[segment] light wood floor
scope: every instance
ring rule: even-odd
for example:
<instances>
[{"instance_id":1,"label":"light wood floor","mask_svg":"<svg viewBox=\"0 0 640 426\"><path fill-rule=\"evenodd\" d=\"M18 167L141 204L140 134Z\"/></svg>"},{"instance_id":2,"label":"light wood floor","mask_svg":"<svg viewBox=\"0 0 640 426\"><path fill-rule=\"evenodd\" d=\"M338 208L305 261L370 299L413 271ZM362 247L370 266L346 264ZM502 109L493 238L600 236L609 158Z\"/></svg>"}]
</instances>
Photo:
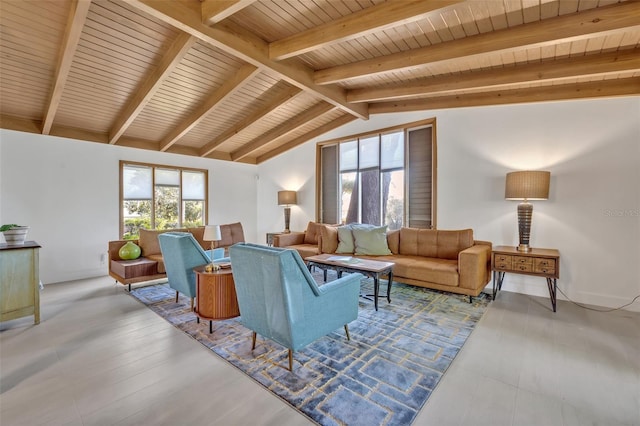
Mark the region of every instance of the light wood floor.
<instances>
[{"instance_id":1,"label":"light wood floor","mask_svg":"<svg viewBox=\"0 0 640 426\"><path fill-rule=\"evenodd\" d=\"M0 323L0 425L300 425L309 423L304 417L240 372L176 329L128 295L108 277L46 286L41 293L42 323L34 327L30 318ZM595 313L560 300L557 314L551 313L548 300L503 291L491 306L416 420L415 425L640 425L640 314L626 311Z\"/></svg>"}]
</instances>

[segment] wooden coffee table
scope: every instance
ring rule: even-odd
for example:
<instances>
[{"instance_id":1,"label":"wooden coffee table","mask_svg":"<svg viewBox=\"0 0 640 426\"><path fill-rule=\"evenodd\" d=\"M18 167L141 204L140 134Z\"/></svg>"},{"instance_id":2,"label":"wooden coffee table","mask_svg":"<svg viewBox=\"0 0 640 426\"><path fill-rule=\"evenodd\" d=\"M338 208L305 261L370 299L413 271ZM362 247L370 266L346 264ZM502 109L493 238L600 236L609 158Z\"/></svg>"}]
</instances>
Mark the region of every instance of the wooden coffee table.
<instances>
[{"instance_id":1,"label":"wooden coffee table","mask_svg":"<svg viewBox=\"0 0 640 426\"><path fill-rule=\"evenodd\" d=\"M205 265L197 267L193 269L196 274L196 313L198 317L198 323L201 319L209 321L209 332L212 333L212 321L232 318L240 315L232 272L230 267L211 272L205 272Z\"/></svg>"},{"instance_id":2,"label":"wooden coffee table","mask_svg":"<svg viewBox=\"0 0 640 426\"><path fill-rule=\"evenodd\" d=\"M315 266L325 271L325 281L327 269L336 270L339 278L341 277L343 272L352 273L360 273L374 279L374 294L369 296L373 296L375 309L378 310L379 285L379 278L383 276L388 276L387 295L388 304L391 302L390 296L393 277L393 267L396 265L392 262L385 262L359 258L351 256L344 256L337 254L322 254L308 257L305 260L309 269Z\"/></svg>"}]
</instances>

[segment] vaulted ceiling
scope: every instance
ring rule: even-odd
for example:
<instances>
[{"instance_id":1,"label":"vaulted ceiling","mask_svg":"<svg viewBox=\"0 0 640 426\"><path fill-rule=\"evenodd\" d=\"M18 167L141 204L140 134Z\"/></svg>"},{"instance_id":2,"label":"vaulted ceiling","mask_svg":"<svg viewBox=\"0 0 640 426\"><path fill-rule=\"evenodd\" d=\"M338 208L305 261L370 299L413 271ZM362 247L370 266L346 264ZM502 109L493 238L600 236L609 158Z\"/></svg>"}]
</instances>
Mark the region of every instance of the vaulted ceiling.
<instances>
[{"instance_id":1,"label":"vaulted ceiling","mask_svg":"<svg viewBox=\"0 0 640 426\"><path fill-rule=\"evenodd\" d=\"M172 0L0 0L0 127L102 143L257 164L353 120L371 120L378 113L616 96L640 95L640 1L581 0Z\"/></svg>"}]
</instances>

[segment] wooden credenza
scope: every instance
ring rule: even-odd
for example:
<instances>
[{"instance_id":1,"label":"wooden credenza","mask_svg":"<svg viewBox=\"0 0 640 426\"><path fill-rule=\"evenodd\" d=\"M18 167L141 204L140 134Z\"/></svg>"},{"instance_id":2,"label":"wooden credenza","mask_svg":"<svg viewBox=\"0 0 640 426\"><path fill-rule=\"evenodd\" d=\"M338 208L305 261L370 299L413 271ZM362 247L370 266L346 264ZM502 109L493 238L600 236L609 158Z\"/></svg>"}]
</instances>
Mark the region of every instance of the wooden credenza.
<instances>
[{"instance_id":1,"label":"wooden credenza","mask_svg":"<svg viewBox=\"0 0 640 426\"><path fill-rule=\"evenodd\" d=\"M17 245L11 245L4 243L0 243L0 321L5 321L33 315L35 324L40 324L39 287L39 251L40 245L33 241L27 241L23 244Z\"/></svg>"},{"instance_id":2,"label":"wooden credenza","mask_svg":"<svg viewBox=\"0 0 640 426\"><path fill-rule=\"evenodd\" d=\"M558 250L554 249L540 249L534 248L527 252L518 251L517 247L509 246L495 246L492 251L493 289L493 299L495 300L496 294L501 288L504 277L506 272L520 274L531 275L546 278L553 310L556 313L556 300L557 280L559 277L559 261L560 255Z\"/></svg>"}]
</instances>

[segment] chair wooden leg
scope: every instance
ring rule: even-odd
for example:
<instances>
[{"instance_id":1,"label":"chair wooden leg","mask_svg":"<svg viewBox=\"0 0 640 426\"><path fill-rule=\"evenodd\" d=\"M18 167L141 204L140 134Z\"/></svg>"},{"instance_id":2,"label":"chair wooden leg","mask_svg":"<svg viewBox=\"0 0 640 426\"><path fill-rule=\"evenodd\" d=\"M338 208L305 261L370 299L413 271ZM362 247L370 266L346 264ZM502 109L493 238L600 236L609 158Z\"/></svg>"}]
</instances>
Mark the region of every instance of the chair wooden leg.
<instances>
[{"instance_id":1,"label":"chair wooden leg","mask_svg":"<svg viewBox=\"0 0 640 426\"><path fill-rule=\"evenodd\" d=\"M288 352L289 371L292 371L293 361L293 352L290 348L288 351Z\"/></svg>"},{"instance_id":2,"label":"chair wooden leg","mask_svg":"<svg viewBox=\"0 0 640 426\"><path fill-rule=\"evenodd\" d=\"M255 349L257 333L255 332L253 332L252 335L252 350L254 350Z\"/></svg>"},{"instance_id":3,"label":"chair wooden leg","mask_svg":"<svg viewBox=\"0 0 640 426\"><path fill-rule=\"evenodd\" d=\"M175 302L178 303L179 297L179 293L180 292L176 291L176 297Z\"/></svg>"},{"instance_id":4,"label":"chair wooden leg","mask_svg":"<svg viewBox=\"0 0 640 426\"><path fill-rule=\"evenodd\" d=\"M347 340L350 340L350 335L348 327L347 323L346 325L345 323L344 327L346 334Z\"/></svg>"}]
</instances>

